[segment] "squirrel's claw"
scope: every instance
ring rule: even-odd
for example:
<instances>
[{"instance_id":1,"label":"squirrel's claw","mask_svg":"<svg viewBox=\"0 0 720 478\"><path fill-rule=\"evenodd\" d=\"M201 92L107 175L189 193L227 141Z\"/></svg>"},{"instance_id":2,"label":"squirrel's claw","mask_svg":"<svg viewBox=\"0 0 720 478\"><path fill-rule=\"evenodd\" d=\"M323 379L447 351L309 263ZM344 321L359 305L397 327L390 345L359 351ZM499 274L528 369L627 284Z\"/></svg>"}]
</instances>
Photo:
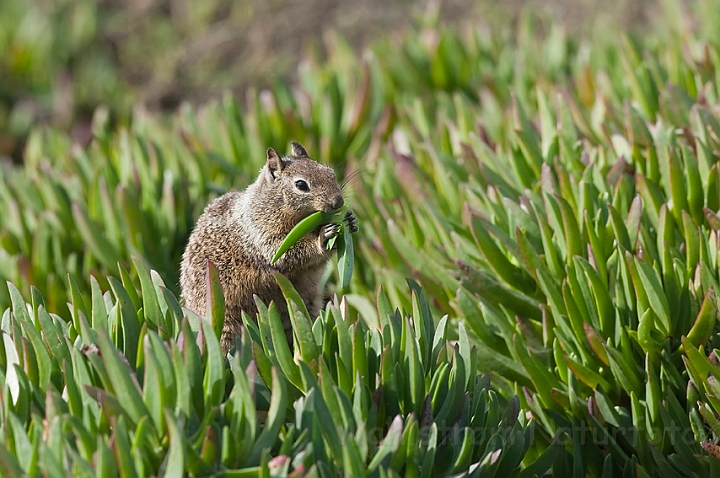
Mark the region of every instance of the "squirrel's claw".
<instances>
[{"instance_id":1,"label":"squirrel's claw","mask_svg":"<svg viewBox=\"0 0 720 478\"><path fill-rule=\"evenodd\" d=\"M338 235L340 231L340 224L330 223L322 226L320 231L320 235L322 242L324 248L327 245L328 241Z\"/></svg>"},{"instance_id":2,"label":"squirrel's claw","mask_svg":"<svg viewBox=\"0 0 720 478\"><path fill-rule=\"evenodd\" d=\"M359 228L357 224L358 222L357 216L355 214L351 209L348 209L345 215L344 219L350 229L351 233L354 233L358 232Z\"/></svg>"}]
</instances>

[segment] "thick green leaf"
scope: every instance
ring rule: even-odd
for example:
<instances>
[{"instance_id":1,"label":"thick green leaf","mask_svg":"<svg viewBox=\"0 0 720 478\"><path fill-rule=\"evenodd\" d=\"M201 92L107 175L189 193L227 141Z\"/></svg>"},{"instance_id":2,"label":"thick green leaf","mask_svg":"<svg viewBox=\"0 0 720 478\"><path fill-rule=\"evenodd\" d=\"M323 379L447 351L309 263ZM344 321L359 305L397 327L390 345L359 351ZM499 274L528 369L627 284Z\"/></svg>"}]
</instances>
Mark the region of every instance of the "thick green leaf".
<instances>
[{"instance_id":1,"label":"thick green leaf","mask_svg":"<svg viewBox=\"0 0 720 478\"><path fill-rule=\"evenodd\" d=\"M224 326L225 314L225 301L222 287L220 281L219 275L216 267L209 259L206 264L206 300L207 308L206 317L211 323L216 339L220 340Z\"/></svg>"},{"instance_id":2,"label":"thick green leaf","mask_svg":"<svg viewBox=\"0 0 720 478\"><path fill-rule=\"evenodd\" d=\"M338 263L337 267L342 289L344 289L349 286L354 267L354 247L352 235L349 227L343 225L340 237L338 241Z\"/></svg>"},{"instance_id":3,"label":"thick green leaf","mask_svg":"<svg viewBox=\"0 0 720 478\"><path fill-rule=\"evenodd\" d=\"M133 425L137 423L141 417L150 414L142 399L141 393L134 373L111 342L107 334L104 330L100 330L98 334L99 345L102 356L102 361L106 367L110 383L115 394L127 413Z\"/></svg>"}]
</instances>

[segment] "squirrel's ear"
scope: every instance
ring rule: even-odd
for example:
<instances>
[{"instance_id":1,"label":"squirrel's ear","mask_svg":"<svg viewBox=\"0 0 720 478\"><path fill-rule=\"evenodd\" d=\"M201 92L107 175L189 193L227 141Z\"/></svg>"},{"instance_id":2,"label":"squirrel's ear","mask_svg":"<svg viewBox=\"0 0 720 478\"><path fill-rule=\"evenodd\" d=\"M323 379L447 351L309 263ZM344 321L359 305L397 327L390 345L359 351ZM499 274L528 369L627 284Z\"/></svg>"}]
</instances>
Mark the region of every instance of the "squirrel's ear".
<instances>
[{"instance_id":1,"label":"squirrel's ear","mask_svg":"<svg viewBox=\"0 0 720 478\"><path fill-rule=\"evenodd\" d=\"M275 150L272 148L268 148L267 153L267 163L268 171L272 180L276 179L278 174L284 169L285 163Z\"/></svg>"},{"instance_id":2,"label":"squirrel's ear","mask_svg":"<svg viewBox=\"0 0 720 478\"><path fill-rule=\"evenodd\" d=\"M291 145L292 151L292 155L296 157L308 157L308 155L306 151L303 146L298 143L292 140Z\"/></svg>"}]
</instances>

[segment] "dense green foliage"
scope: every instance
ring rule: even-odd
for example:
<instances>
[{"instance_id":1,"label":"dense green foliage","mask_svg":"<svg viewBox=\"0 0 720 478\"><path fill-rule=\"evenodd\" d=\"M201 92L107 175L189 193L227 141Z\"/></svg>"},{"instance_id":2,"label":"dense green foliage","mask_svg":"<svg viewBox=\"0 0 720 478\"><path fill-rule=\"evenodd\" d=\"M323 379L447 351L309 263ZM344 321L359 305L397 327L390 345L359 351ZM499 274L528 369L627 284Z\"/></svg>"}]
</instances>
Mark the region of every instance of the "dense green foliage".
<instances>
[{"instance_id":1,"label":"dense green foliage","mask_svg":"<svg viewBox=\"0 0 720 478\"><path fill-rule=\"evenodd\" d=\"M10 286L14 306L3 315L3 407L1 411L4 444L0 449L0 471L3 475L94 476L152 476L209 475L221 471L227 476L287 476L289 469L312 476L359 476L367 472L381 477L422 466L422 476L454 475L470 468L503 476L516 469L533 440L534 424L519 416L518 397L508 402L489 389L489 377L474 376L478 358L464 331L456 347L448 341L448 320L443 317L437 330L423 294L413 282L414 319L393 311L383 293L378 296L378 311L383 320L381 329L370 328L361 320L351 322L345 302L333 304L312 323L287 279L283 284L294 324L297 361L293 359L277 309L259 303L258 325L249 318L229 364L221 355L219 341L224 315L222 295L214 268L208 269L208 287L211 292L207 321L181 308L158 276L137 264L142 286L137 290L111 278L111 291L103 294L95 281L90 302L74 294L70 323L47 311L40 295L34 292L32 304L26 304L15 287ZM550 467L556 446L539 458L534 466L541 471Z\"/></svg>"},{"instance_id":2,"label":"dense green foliage","mask_svg":"<svg viewBox=\"0 0 720 478\"><path fill-rule=\"evenodd\" d=\"M130 129L112 130L102 109L93 118L94 141L88 149L73 148L63 134L37 130L30 136L22 168L0 167L0 276L16 285L0 291L3 339L2 460L31 474L74 464L80 474L126 466L144 475L183 466L196 475L249 466L248 473L282 475L317 462L317 475L470 473L572 476L719 476L720 409L718 315L720 227L720 46L713 35L720 25L713 3L697 2L695 16L669 1L659 22L645 36L610 36L605 31L570 37L554 24L526 15L513 30L420 30L407 33L398 44L380 41L359 60L339 38L326 63L309 59L299 71L300 85L250 93L247 108L228 96L197 111L186 108L168 122L137 114ZM274 308L262 308L257 326L250 319L235 355L224 364L215 345L222 305L211 270L207 283L215 298L205 322L180 309L175 297L179 256L196 216L213 196L251 182L264 160L265 147L288 148L290 139L300 141L314 157L335 167L353 189L348 201L360 219L351 289L316 319L292 305L296 356L285 345ZM43 441L43 430L54 425L58 439Z\"/></svg>"}]
</instances>

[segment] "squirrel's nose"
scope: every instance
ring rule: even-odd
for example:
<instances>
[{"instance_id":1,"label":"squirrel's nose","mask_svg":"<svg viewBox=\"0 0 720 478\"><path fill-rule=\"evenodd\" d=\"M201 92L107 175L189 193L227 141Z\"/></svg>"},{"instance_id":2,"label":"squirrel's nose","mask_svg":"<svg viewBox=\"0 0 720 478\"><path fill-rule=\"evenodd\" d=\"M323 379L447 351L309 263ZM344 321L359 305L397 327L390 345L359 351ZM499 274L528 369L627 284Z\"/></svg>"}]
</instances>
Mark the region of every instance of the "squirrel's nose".
<instances>
[{"instance_id":1,"label":"squirrel's nose","mask_svg":"<svg viewBox=\"0 0 720 478\"><path fill-rule=\"evenodd\" d=\"M340 209L344 204L344 200L342 196L338 196L335 200L335 201L332 205L333 209L336 210Z\"/></svg>"}]
</instances>

